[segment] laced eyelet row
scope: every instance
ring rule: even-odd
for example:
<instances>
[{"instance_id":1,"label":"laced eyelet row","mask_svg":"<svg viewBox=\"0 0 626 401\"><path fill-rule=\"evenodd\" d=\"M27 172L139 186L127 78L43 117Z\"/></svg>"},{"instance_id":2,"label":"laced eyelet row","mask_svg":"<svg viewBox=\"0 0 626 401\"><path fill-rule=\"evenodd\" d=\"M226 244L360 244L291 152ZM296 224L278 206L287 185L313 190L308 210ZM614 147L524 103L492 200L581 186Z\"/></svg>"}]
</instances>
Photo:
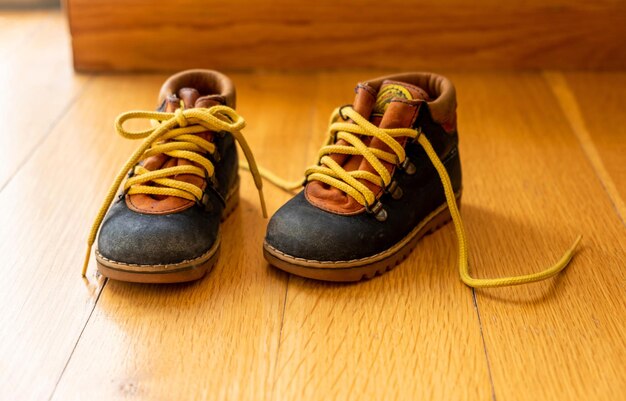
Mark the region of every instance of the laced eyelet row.
<instances>
[{"instance_id":1,"label":"laced eyelet row","mask_svg":"<svg viewBox=\"0 0 626 401\"><path fill-rule=\"evenodd\" d=\"M373 214L377 220L382 222L387 220L388 216L388 212L384 208L382 202L378 200L373 207L368 205L364 207L369 214ZM384 190L385 193L390 195L392 199L399 200L403 197L404 193L397 180L393 179L389 185ZM398 168L408 175L414 175L417 169L407 156L404 162L398 165Z\"/></svg>"}]
</instances>

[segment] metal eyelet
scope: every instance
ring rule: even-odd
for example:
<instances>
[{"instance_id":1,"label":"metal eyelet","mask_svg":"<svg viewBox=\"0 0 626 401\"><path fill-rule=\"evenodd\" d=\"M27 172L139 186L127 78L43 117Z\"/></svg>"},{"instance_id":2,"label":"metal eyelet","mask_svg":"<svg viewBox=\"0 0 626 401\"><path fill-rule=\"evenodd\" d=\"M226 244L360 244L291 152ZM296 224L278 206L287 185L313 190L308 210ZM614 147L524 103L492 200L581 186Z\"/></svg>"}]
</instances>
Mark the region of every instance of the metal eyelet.
<instances>
[{"instance_id":1,"label":"metal eyelet","mask_svg":"<svg viewBox=\"0 0 626 401\"><path fill-rule=\"evenodd\" d=\"M388 216L388 215L387 211L383 208L383 204L379 201L377 201L375 205L371 208L370 207L366 205L365 207L367 212L374 215L374 216L378 221L383 222L387 220Z\"/></svg>"},{"instance_id":2,"label":"metal eyelet","mask_svg":"<svg viewBox=\"0 0 626 401\"><path fill-rule=\"evenodd\" d=\"M205 192L201 200L197 201L198 206L203 207L205 211L210 212L213 210L213 206L210 202L210 198L208 194L208 193Z\"/></svg>"},{"instance_id":3,"label":"metal eyelet","mask_svg":"<svg viewBox=\"0 0 626 401\"><path fill-rule=\"evenodd\" d=\"M406 142L406 145L411 144L417 144L420 136L423 134L422 128L420 127L416 127L415 130L417 133L417 135L413 138L408 138Z\"/></svg>"},{"instance_id":4,"label":"metal eyelet","mask_svg":"<svg viewBox=\"0 0 626 401\"><path fill-rule=\"evenodd\" d=\"M213 193L221 204L224 209L226 206L226 202L222 195L212 186L208 185L206 189L201 200L197 200L197 204L204 207L205 211L210 212L215 211L215 205L211 202L211 198L209 195L209 191Z\"/></svg>"},{"instance_id":5,"label":"metal eyelet","mask_svg":"<svg viewBox=\"0 0 626 401\"><path fill-rule=\"evenodd\" d=\"M347 107L351 107L354 105L350 104L347 104L340 107L338 113L341 118L345 121L349 119L348 117L343 115L343 109Z\"/></svg>"},{"instance_id":6,"label":"metal eyelet","mask_svg":"<svg viewBox=\"0 0 626 401\"><path fill-rule=\"evenodd\" d=\"M121 189L118 194L117 196L118 202L124 200L130 189L131 188L126 188L128 189Z\"/></svg>"},{"instance_id":7,"label":"metal eyelet","mask_svg":"<svg viewBox=\"0 0 626 401\"><path fill-rule=\"evenodd\" d=\"M416 172L416 168L414 164L412 163L408 157L405 158L405 159L400 166L400 167L406 174L411 175L415 174Z\"/></svg>"},{"instance_id":8,"label":"metal eyelet","mask_svg":"<svg viewBox=\"0 0 626 401\"><path fill-rule=\"evenodd\" d=\"M403 191L396 180L394 180L386 187L385 192L389 193L394 200L398 200L402 198L403 194Z\"/></svg>"},{"instance_id":9,"label":"metal eyelet","mask_svg":"<svg viewBox=\"0 0 626 401\"><path fill-rule=\"evenodd\" d=\"M215 189L219 188L219 182L216 177L217 176L213 175L209 177L209 179L211 183L213 188Z\"/></svg>"}]
</instances>

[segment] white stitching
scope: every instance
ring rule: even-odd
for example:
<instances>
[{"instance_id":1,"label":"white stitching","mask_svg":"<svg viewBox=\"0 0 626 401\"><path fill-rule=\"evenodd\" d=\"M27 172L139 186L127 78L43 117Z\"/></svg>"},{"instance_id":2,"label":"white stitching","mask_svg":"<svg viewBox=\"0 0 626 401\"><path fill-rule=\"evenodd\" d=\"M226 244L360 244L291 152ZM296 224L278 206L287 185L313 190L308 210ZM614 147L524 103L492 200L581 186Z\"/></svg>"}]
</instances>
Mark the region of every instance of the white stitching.
<instances>
[{"instance_id":1,"label":"white stitching","mask_svg":"<svg viewBox=\"0 0 626 401\"><path fill-rule=\"evenodd\" d=\"M357 259L337 261L321 261L295 257L279 250L266 242L263 244L272 250L288 259L304 262L331 265L362 262L376 258L382 255L389 254L389 256L394 254L397 250L391 250L392 248L401 243L409 237L409 241L413 237L431 220L438 214L446 210L443 207L448 205L444 204L441 210L436 209L427 216L408 234L390 248L371 256L363 258ZM461 189L456 195L457 200L460 197Z\"/></svg>"}]
</instances>

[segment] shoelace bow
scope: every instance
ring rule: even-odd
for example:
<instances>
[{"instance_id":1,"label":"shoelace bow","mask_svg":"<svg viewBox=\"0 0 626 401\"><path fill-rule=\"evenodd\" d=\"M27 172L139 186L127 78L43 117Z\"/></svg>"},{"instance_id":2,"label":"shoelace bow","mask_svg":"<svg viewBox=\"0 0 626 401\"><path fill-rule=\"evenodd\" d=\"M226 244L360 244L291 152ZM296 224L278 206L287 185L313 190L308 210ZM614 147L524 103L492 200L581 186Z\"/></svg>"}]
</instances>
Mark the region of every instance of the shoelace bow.
<instances>
[{"instance_id":1,"label":"shoelace bow","mask_svg":"<svg viewBox=\"0 0 626 401\"><path fill-rule=\"evenodd\" d=\"M458 241L459 254L458 258L459 272L462 281L470 287L477 288L497 287L517 285L541 281L556 275L568 265L582 237L578 236L573 244L554 265L542 271L525 275L496 278L474 278L470 275L468 259L468 246L464 226L457 205L454 191L446 169L425 135L414 129L403 128L385 129L377 127L364 118L350 106L335 109L331 117L328 142L319 151L319 164L306 169L306 181L318 180L339 189L351 196L358 202L369 210L376 200L375 194L357 179L363 179L385 189L391 182L392 177L380 160L400 166L406 161L406 154L403 146L394 139L398 137L409 137L418 142L425 151L436 170L443 186L447 204L451 215ZM333 153L363 156L371 165L378 175L363 170L347 171L327 155ZM277 177L266 170L261 170L262 175L275 185L286 190L292 190L302 185L302 183L290 183ZM369 147L356 135L377 138L389 146L393 153ZM342 139L351 145L335 145L336 139ZM354 122L337 121L344 116L349 118Z\"/></svg>"},{"instance_id":2,"label":"shoelace bow","mask_svg":"<svg viewBox=\"0 0 626 401\"><path fill-rule=\"evenodd\" d=\"M245 127L245 120L229 107L220 105L209 108L200 108L184 109L181 102L181 107L174 112L132 111L119 115L115 122L115 130L123 137L129 139L146 139L128 160L117 175L109 190L93 224L88 239L88 248L82 272L84 277L87 269L92 247L105 215L125 177L132 171L131 177L126 180L123 187L124 193L175 196L193 201L200 202L204 194L202 189L195 185L170 178L180 174L192 174L208 180L214 175L214 165L204 154L215 154L216 148L214 144L196 135L207 131L231 133L239 144L248 162L246 165L252 175L258 191L264 217L268 217L262 190L262 179L250 148L240 131ZM140 161L158 154L164 154L173 158L185 159L202 166L186 165L163 168L151 171L139 165ZM146 119L151 120L153 127L142 131L130 131L123 128L124 123L133 119ZM159 186L143 185L151 182Z\"/></svg>"}]
</instances>

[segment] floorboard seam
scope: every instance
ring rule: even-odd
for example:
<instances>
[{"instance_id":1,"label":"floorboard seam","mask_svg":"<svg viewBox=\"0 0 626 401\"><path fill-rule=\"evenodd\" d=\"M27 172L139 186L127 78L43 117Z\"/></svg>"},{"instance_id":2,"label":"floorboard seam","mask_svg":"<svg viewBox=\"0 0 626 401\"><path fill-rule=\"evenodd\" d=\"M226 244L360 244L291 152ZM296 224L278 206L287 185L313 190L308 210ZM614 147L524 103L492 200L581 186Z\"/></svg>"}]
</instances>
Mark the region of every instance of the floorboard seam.
<instances>
[{"instance_id":1,"label":"floorboard seam","mask_svg":"<svg viewBox=\"0 0 626 401\"><path fill-rule=\"evenodd\" d=\"M102 294L109 280L105 278L103 284L98 293L94 302L91 310L86 320L72 349L55 384L48 400L48 401L52 400L60 382L65 373L81 339L86 328L94 312L100 297Z\"/></svg>"},{"instance_id":2,"label":"floorboard seam","mask_svg":"<svg viewBox=\"0 0 626 401\"><path fill-rule=\"evenodd\" d=\"M605 167L601 157L598 152L593 142L591 134L587 128L575 96L561 72L545 72L543 75L557 101L585 156L589 162L596 176L600 182L622 224L626 227L626 205L621 197L613 180Z\"/></svg>"},{"instance_id":3,"label":"floorboard seam","mask_svg":"<svg viewBox=\"0 0 626 401\"><path fill-rule=\"evenodd\" d=\"M291 275L287 274L287 279L284 298L283 302L283 306L281 319L279 333L279 339L277 349L276 359L274 363L274 376L272 382L272 399L274 399L274 395L275 387L277 380L277 370L279 359L282 342L282 330L283 332L285 314L289 287Z\"/></svg>"},{"instance_id":4,"label":"floorboard seam","mask_svg":"<svg viewBox=\"0 0 626 401\"><path fill-rule=\"evenodd\" d=\"M482 322L477 300L476 290L472 287L472 294L474 306L477 315L479 327L480 335L482 340L485 357L486 360L489 379L491 386L492 400L497 401L495 389L495 385L493 379L490 361L485 339Z\"/></svg>"},{"instance_id":5,"label":"floorboard seam","mask_svg":"<svg viewBox=\"0 0 626 401\"><path fill-rule=\"evenodd\" d=\"M14 170L6 181L0 185L0 194L9 185L22 169L32 158L38 150L62 120L68 113L71 108L75 105L77 101L84 93L87 88L93 81L93 77L89 77L84 83L82 88L72 97L68 103L51 122L45 133L33 146L25 157L18 163L18 167Z\"/></svg>"}]
</instances>

